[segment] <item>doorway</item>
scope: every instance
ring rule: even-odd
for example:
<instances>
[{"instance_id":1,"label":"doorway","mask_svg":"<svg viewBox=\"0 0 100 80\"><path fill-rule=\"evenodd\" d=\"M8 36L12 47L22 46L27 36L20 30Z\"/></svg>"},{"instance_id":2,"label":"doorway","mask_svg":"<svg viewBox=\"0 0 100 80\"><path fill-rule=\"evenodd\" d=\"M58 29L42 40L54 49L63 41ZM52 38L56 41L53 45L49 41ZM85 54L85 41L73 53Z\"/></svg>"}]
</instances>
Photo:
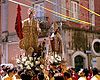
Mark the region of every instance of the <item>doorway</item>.
<instances>
[{"instance_id":1,"label":"doorway","mask_svg":"<svg viewBox=\"0 0 100 80\"><path fill-rule=\"evenodd\" d=\"M72 65L74 68L78 67L83 68L87 68L88 66L88 61L87 56L84 52L80 51L76 51L72 56Z\"/></svg>"},{"instance_id":2,"label":"doorway","mask_svg":"<svg viewBox=\"0 0 100 80\"><path fill-rule=\"evenodd\" d=\"M86 67L84 65L86 64L84 62L85 58L79 55L75 57L75 67L77 72L82 68Z\"/></svg>"}]
</instances>

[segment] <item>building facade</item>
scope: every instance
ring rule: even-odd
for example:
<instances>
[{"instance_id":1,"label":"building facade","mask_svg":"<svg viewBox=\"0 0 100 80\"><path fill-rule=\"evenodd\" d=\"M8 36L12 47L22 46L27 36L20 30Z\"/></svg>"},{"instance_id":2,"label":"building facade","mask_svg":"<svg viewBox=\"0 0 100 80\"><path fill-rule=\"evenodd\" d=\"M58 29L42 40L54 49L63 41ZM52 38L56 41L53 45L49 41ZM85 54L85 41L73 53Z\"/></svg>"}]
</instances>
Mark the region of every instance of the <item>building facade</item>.
<instances>
[{"instance_id":1,"label":"building facade","mask_svg":"<svg viewBox=\"0 0 100 80\"><path fill-rule=\"evenodd\" d=\"M99 66L96 62L98 62L99 58L100 57L96 57L98 56L94 54L92 50L92 44L94 39L99 39L100 35L100 33L94 31L81 29L71 27L67 26L65 27L63 24L63 33L65 33L64 37L65 39L63 43L64 43L64 47L66 47L65 50L65 55L66 55L65 57L67 61L68 65L75 67L79 67L84 68L90 66L95 67ZM95 59L95 63L93 60Z\"/></svg>"},{"instance_id":2,"label":"building facade","mask_svg":"<svg viewBox=\"0 0 100 80\"><path fill-rule=\"evenodd\" d=\"M100 14L100 8L99 10L100 5L99 0L95 0L94 3L94 7L95 5L94 11L99 14ZM100 21L99 23L100 17L96 16L95 17L95 21L96 19L95 23L97 27L100 26Z\"/></svg>"},{"instance_id":3,"label":"building facade","mask_svg":"<svg viewBox=\"0 0 100 80\"><path fill-rule=\"evenodd\" d=\"M1 47L0 51L1 49L0 53L1 57L0 61L1 60L0 62L3 63L15 63L15 60L16 56L20 54L20 49L18 47L18 42L19 40L16 34L15 28L15 24L17 13L17 4L9 1L7 0L1 0L1 20L0 18L1 22L1 27L0 25L1 30L0 33L1 33L0 37L1 35L0 40L0 49ZM28 9L28 7L21 6L21 14L22 20L26 19L28 17L27 13ZM15 0L21 3L28 4L26 5L31 5L30 3L26 2L23 0Z\"/></svg>"},{"instance_id":4,"label":"building facade","mask_svg":"<svg viewBox=\"0 0 100 80\"><path fill-rule=\"evenodd\" d=\"M50 26L51 23L56 21L61 22L62 22L62 33L63 41L64 51L64 58L67 60L68 66L78 67L88 67L89 63L90 64L92 65L92 58L96 58L92 51L90 55L86 54L86 51L89 50L91 51L91 45L94 39L99 38L100 38L100 33L97 33L99 32L94 30L96 30L95 26L100 26L99 21L99 17L91 13L82 7L83 6L96 12L99 14L100 14L99 3L100 5L99 1L98 3L93 0L13 0L16 2L21 5L21 14L22 20L24 20L28 18L27 12L28 8L34 4L34 8L36 11L36 18L41 22L39 23L48 21L47 22L48 25L45 26L45 28ZM1 19L0 34L1 38L0 45L0 63L11 63L16 64L16 58L20 57L18 56L23 54L24 51L19 48L19 40L16 34L15 28L15 24L17 13L17 4L8 0L2 0L0 5L1 11L0 15ZM81 20L86 21L84 22L93 23L90 25L86 24L76 20L76 19ZM46 37L40 39L39 38L40 42ZM49 39L46 36L47 40ZM71 19L74 18L76 18L75 19ZM92 28L90 27L93 26ZM80 66L78 65L81 64ZM96 0L98 1L100 0ZM94 63L93 65L94 66Z\"/></svg>"}]
</instances>

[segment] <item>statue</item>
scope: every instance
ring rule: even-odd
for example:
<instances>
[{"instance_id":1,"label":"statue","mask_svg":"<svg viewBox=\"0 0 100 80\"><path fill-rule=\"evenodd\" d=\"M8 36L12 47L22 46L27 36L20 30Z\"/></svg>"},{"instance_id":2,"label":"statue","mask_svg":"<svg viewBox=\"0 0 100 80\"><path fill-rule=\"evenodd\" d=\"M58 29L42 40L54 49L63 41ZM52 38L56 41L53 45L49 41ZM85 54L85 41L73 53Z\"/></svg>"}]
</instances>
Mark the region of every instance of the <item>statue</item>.
<instances>
[{"instance_id":1,"label":"statue","mask_svg":"<svg viewBox=\"0 0 100 80\"><path fill-rule=\"evenodd\" d=\"M61 35L58 28L58 25L55 21L52 26L54 31L53 32L51 36L51 44L52 52L56 53L55 52L58 54L61 54L62 52L62 40Z\"/></svg>"},{"instance_id":2,"label":"statue","mask_svg":"<svg viewBox=\"0 0 100 80\"><path fill-rule=\"evenodd\" d=\"M31 9L29 9L28 12L28 18L29 16L28 20L24 21L22 30L23 32L23 37L20 42L19 44L20 48L25 50L26 51L26 55L32 55L33 52L37 52L38 50L38 37L39 33L41 30L39 27L39 22L33 18L33 16L35 13L35 11Z\"/></svg>"}]
</instances>

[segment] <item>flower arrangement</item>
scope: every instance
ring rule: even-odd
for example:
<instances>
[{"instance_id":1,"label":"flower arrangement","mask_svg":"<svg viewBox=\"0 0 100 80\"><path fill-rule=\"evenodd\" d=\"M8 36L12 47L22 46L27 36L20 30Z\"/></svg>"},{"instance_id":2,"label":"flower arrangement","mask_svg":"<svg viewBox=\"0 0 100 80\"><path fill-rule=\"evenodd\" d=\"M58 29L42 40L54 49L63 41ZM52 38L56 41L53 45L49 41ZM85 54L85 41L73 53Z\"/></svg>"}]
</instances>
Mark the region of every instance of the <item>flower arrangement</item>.
<instances>
[{"instance_id":1,"label":"flower arrangement","mask_svg":"<svg viewBox=\"0 0 100 80\"><path fill-rule=\"evenodd\" d=\"M55 56L51 55L48 55L47 60L51 65L56 65L60 64L62 60L61 58L62 57L57 54L53 55Z\"/></svg>"},{"instance_id":2,"label":"flower arrangement","mask_svg":"<svg viewBox=\"0 0 100 80\"><path fill-rule=\"evenodd\" d=\"M46 63L49 62L50 64L49 65L59 65L61 63L62 59L61 59L61 56L58 55L56 53L55 56L52 56L52 55L48 55L47 59L44 58L40 56L38 56L38 53L34 53L34 56L32 57L31 56L20 56L20 58L19 59L16 59L16 62L19 69L32 69L34 66L36 69L44 69L44 67L46 67L46 66L44 66L46 62ZM48 65L48 64L47 65Z\"/></svg>"},{"instance_id":3,"label":"flower arrangement","mask_svg":"<svg viewBox=\"0 0 100 80\"><path fill-rule=\"evenodd\" d=\"M17 65L20 69L25 69L23 68L30 69L32 69L30 68L34 66L34 62L33 57L26 56L22 57L22 56L18 59L16 59Z\"/></svg>"},{"instance_id":4,"label":"flower arrangement","mask_svg":"<svg viewBox=\"0 0 100 80\"><path fill-rule=\"evenodd\" d=\"M22 56L18 59L16 59L16 62L19 69L32 69L34 66L37 70L37 68L42 69L43 69L44 66L43 65L44 61L43 63L43 59L40 55L39 57L35 56L34 57L28 56L26 56L22 57ZM37 53L34 54L37 55Z\"/></svg>"}]
</instances>

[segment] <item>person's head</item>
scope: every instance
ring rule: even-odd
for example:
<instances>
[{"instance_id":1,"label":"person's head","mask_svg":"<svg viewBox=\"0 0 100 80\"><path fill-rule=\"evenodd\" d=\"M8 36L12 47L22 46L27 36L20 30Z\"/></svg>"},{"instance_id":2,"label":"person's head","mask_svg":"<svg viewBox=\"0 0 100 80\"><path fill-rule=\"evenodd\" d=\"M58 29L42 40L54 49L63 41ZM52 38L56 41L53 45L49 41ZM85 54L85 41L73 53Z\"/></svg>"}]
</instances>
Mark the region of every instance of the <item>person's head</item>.
<instances>
[{"instance_id":1,"label":"person's head","mask_svg":"<svg viewBox=\"0 0 100 80\"><path fill-rule=\"evenodd\" d=\"M21 74L22 75L20 75L22 80L25 80L26 79L26 75L23 71Z\"/></svg>"},{"instance_id":2,"label":"person's head","mask_svg":"<svg viewBox=\"0 0 100 80\"><path fill-rule=\"evenodd\" d=\"M14 69L11 69L7 70L7 72L9 76L9 77L13 77L14 73Z\"/></svg>"},{"instance_id":3,"label":"person's head","mask_svg":"<svg viewBox=\"0 0 100 80\"><path fill-rule=\"evenodd\" d=\"M92 72L93 70L93 75L99 74L98 73L98 69L97 68L93 68Z\"/></svg>"},{"instance_id":4,"label":"person's head","mask_svg":"<svg viewBox=\"0 0 100 80\"><path fill-rule=\"evenodd\" d=\"M82 71L84 72L86 77L88 77L89 71L87 68Z\"/></svg>"},{"instance_id":5,"label":"person's head","mask_svg":"<svg viewBox=\"0 0 100 80\"><path fill-rule=\"evenodd\" d=\"M62 76L56 76L55 78L54 76L55 80L64 80L64 77Z\"/></svg>"},{"instance_id":6,"label":"person's head","mask_svg":"<svg viewBox=\"0 0 100 80\"><path fill-rule=\"evenodd\" d=\"M28 11L28 17L31 19L34 15L35 17L35 10L34 12L33 8L29 8Z\"/></svg>"},{"instance_id":7,"label":"person's head","mask_svg":"<svg viewBox=\"0 0 100 80\"><path fill-rule=\"evenodd\" d=\"M1 66L3 71L7 70L6 69L6 67L7 66L3 65Z\"/></svg>"},{"instance_id":8,"label":"person's head","mask_svg":"<svg viewBox=\"0 0 100 80\"><path fill-rule=\"evenodd\" d=\"M38 80L44 80L44 73L40 72L39 74L38 72Z\"/></svg>"},{"instance_id":9,"label":"person's head","mask_svg":"<svg viewBox=\"0 0 100 80\"><path fill-rule=\"evenodd\" d=\"M2 69L7 67L4 65L0 66L2 67Z\"/></svg>"},{"instance_id":10,"label":"person's head","mask_svg":"<svg viewBox=\"0 0 100 80\"><path fill-rule=\"evenodd\" d=\"M15 74L17 73L17 68L13 68L14 75Z\"/></svg>"},{"instance_id":11,"label":"person's head","mask_svg":"<svg viewBox=\"0 0 100 80\"><path fill-rule=\"evenodd\" d=\"M33 80L37 80L37 75L34 75L33 78Z\"/></svg>"},{"instance_id":12,"label":"person's head","mask_svg":"<svg viewBox=\"0 0 100 80\"><path fill-rule=\"evenodd\" d=\"M49 76L50 78L54 76L54 72L53 71L49 71Z\"/></svg>"},{"instance_id":13,"label":"person's head","mask_svg":"<svg viewBox=\"0 0 100 80\"><path fill-rule=\"evenodd\" d=\"M18 73L19 77L23 71L24 70L19 70Z\"/></svg>"},{"instance_id":14,"label":"person's head","mask_svg":"<svg viewBox=\"0 0 100 80\"><path fill-rule=\"evenodd\" d=\"M69 72L65 72L64 74L64 78L70 78L71 76L71 74Z\"/></svg>"}]
</instances>

